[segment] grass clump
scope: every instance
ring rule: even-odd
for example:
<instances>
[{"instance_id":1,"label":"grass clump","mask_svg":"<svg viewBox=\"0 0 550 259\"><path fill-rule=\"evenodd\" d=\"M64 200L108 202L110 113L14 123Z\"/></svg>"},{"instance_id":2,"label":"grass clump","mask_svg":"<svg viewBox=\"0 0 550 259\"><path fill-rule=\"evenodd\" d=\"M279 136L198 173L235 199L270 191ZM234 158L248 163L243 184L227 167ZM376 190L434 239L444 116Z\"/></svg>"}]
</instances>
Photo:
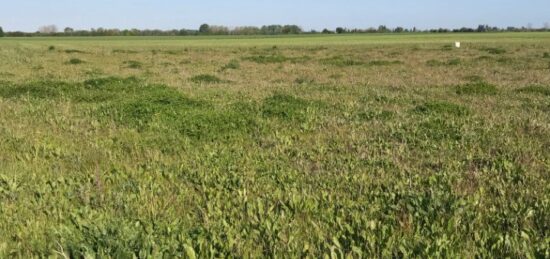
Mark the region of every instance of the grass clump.
<instances>
[{"instance_id":1,"label":"grass clump","mask_svg":"<svg viewBox=\"0 0 550 259\"><path fill-rule=\"evenodd\" d=\"M131 50L119 49L115 49L111 52L114 53L130 54L136 54L139 52L137 51Z\"/></svg>"},{"instance_id":2,"label":"grass clump","mask_svg":"<svg viewBox=\"0 0 550 259\"><path fill-rule=\"evenodd\" d=\"M470 76L465 76L464 79L471 82L483 82L484 80L484 78L478 75L468 75Z\"/></svg>"},{"instance_id":3,"label":"grass clump","mask_svg":"<svg viewBox=\"0 0 550 259\"><path fill-rule=\"evenodd\" d=\"M238 137L250 131L255 126L255 115L249 111L245 112L236 108L218 109L204 101L188 98L176 90L162 85L140 86L134 97L128 100L124 99L118 102L114 102L102 109L102 113L115 121L120 125L136 128L140 132L163 131L167 134L177 134L198 141L222 140L234 137Z\"/></svg>"},{"instance_id":4,"label":"grass clump","mask_svg":"<svg viewBox=\"0 0 550 259\"><path fill-rule=\"evenodd\" d=\"M305 113L307 109L312 107L312 103L301 98L286 94L276 94L264 100L262 108L263 115L267 117L274 117L279 118L285 120L304 120L306 115Z\"/></svg>"},{"instance_id":5,"label":"grass clump","mask_svg":"<svg viewBox=\"0 0 550 259\"><path fill-rule=\"evenodd\" d=\"M143 65L141 62L133 60L128 60L130 61L125 61L124 64L125 64L127 68L134 69L141 69Z\"/></svg>"},{"instance_id":6,"label":"grass clump","mask_svg":"<svg viewBox=\"0 0 550 259\"><path fill-rule=\"evenodd\" d=\"M449 121L445 119L441 118L433 118L419 124L415 130L417 134L427 139L431 139L437 141L449 140L452 141L458 141L462 139L463 135L461 129L453 121Z\"/></svg>"},{"instance_id":7,"label":"grass clump","mask_svg":"<svg viewBox=\"0 0 550 259\"><path fill-rule=\"evenodd\" d=\"M448 44L444 45L441 49L443 51L452 51L454 48L454 46L450 44Z\"/></svg>"},{"instance_id":8,"label":"grass clump","mask_svg":"<svg viewBox=\"0 0 550 259\"><path fill-rule=\"evenodd\" d=\"M140 93L130 100L123 102L119 104L115 104L108 108L117 111L114 115L116 120L120 123L134 127L144 127L152 121L155 116L162 116L161 120L173 123L184 111L201 107L204 103L187 98L177 91L165 86L147 86L139 89Z\"/></svg>"},{"instance_id":9,"label":"grass clump","mask_svg":"<svg viewBox=\"0 0 550 259\"><path fill-rule=\"evenodd\" d=\"M87 52L85 52L80 50L72 49L68 49L64 51L65 53L69 54L73 54L77 53L78 54L83 54Z\"/></svg>"},{"instance_id":10,"label":"grass clump","mask_svg":"<svg viewBox=\"0 0 550 259\"><path fill-rule=\"evenodd\" d=\"M437 60L431 59L426 62L427 65L431 67L444 66L454 66L462 64L460 59L452 59L445 62Z\"/></svg>"},{"instance_id":11,"label":"grass clump","mask_svg":"<svg viewBox=\"0 0 550 259\"><path fill-rule=\"evenodd\" d=\"M82 60L77 58L74 58L70 59L67 63L67 64L76 65L84 63L86 63Z\"/></svg>"},{"instance_id":12,"label":"grass clump","mask_svg":"<svg viewBox=\"0 0 550 259\"><path fill-rule=\"evenodd\" d=\"M48 47L49 52L50 51L54 51L56 49L55 46L52 45Z\"/></svg>"},{"instance_id":13,"label":"grass clump","mask_svg":"<svg viewBox=\"0 0 550 259\"><path fill-rule=\"evenodd\" d=\"M240 68L240 64L238 60L234 59L233 59L228 62L230 63L228 63L221 68L221 71L223 71L231 69L236 70Z\"/></svg>"},{"instance_id":14,"label":"grass clump","mask_svg":"<svg viewBox=\"0 0 550 259\"><path fill-rule=\"evenodd\" d=\"M550 58L550 53L548 52L546 52L543 54L543 58Z\"/></svg>"},{"instance_id":15,"label":"grass clump","mask_svg":"<svg viewBox=\"0 0 550 259\"><path fill-rule=\"evenodd\" d=\"M60 96L70 88L72 87L70 84L51 81L34 81L36 82L25 83L27 84L17 85L5 82L0 85L0 97L5 98L19 98L25 96L38 99L52 99L56 98Z\"/></svg>"},{"instance_id":16,"label":"grass clump","mask_svg":"<svg viewBox=\"0 0 550 259\"><path fill-rule=\"evenodd\" d=\"M203 84L213 84L222 83L225 81L216 76L208 74L201 74L199 75L193 76L190 80L191 82Z\"/></svg>"},{"instance_id":17,"label":"grass clump","mask_svg":"<svg viewBox=\"0 0 550 259\"><path fill-rule=\"evenodd\" d=\"M506 50L502 48L490 47L486 47L488 48L483 48L482 50L489 53L489 54L493 54L498 55L506 53Z\"/></svg>"},{"instance_id":18,"label":"grass clump","mask_svg":"<svg viewBox=\"0 0 550 259\"><path fill-rule=\"evenodd\" d=\"M498 89L493 85L482 81L478 81L476 82L472 82L465 85L459 86L457 87L456 92L457 94L462 95L494 95L498 93Z\"/></svg>"},{"instance_id":19,"label":"grass clump","mask_svg":"<svg viewBox=\"0 0 550 259\"><path fill-rule=\"evenodd\" d=\"M331 65L339 67L356 66L366 65L365 64L365 62L358 60L353 59L349 57L339 56L335 56L321 60L321 63L328 65Z\"/></svg>"},{"instance_id":20,"label":"grass clump","mask_svg":"<svg viewBox=\"0 0 550 259\"><path fill-rule=\"evenodd\" d=\"M305 84L312 84L316 81L314 79L306 77L299 77L294 80L295 85L296 84L302 85Z\"/></svg>"},{"instance_id":21,"label":"grass clump","mask_svg":"<svg viewBox=\"0 0 550 259\"><path fill-rule=\"evenodd\" d=\"M391 60L373 60L368 63L369 66L386 66L393 65L402 64L402 62L397 60L389 61Z\"/></svg>"},{"instance_id":22,"label":"grass clump","mask_svg":"<svg viewBox=\"0 0 550 259\"><path fill-rule=\"evenodd\" d=\"M517 90L517 92L524 93L532 94L536 94L546 96L550 96L550 87L546 86L535 85L531 85Z\"/></svg>"},{"instance_id":23,"label":"grass clump","mask_svg":"<svg viewBox=\"0 0 550 259\"><path fill-rule=\"evenodd\" d=\"M442 101L430 101L418 106L414 110L415 112L423 114L447 114L457 116L463 116L469 114L469 110L466 108L456 104L448 102Z\"/></svg>"},{"instance_id":24,"label":"grass clump","mask_svg":"<svg viewBox=\"0 0 550 259\"><path fill-rule=\"evenodd\" d=\"M395 113L391 111L386 110L382 110L380 111L369 111L361 112L357 114L357 118L361 121L370 121L374 120L383 121L387 121L394 118L395 117Z\"/></svg>"},{"instance_id":25,"label":"grass clump","mask_svg":"<svg viewBox=\"0 0 550 259\"><path fill-rule=\"evenodd\" d=\"M306 56L302 57L288 57L278 54L274 54L276 55L264 55L252 56L243 58L243 60L249 61L261 64L279 63L290 62L296 63L300 62L304 62L308 60L310 58Z\"/></svg>"}]
</instances>

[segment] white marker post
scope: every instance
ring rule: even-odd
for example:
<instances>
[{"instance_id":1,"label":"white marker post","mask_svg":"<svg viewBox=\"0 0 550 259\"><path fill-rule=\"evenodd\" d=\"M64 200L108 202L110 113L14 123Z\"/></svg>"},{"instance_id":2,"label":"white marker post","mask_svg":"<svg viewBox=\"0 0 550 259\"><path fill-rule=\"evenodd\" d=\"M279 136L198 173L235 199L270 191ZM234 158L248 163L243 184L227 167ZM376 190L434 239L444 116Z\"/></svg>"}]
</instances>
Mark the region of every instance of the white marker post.
<instances>
[{"instance_id":1,"label":"white marker post","mask_svg":"<svg viewBox=\"0 0 550 259\"><path fill-rule=\"evenodd\" d=\"M461 46L461 42L457 42L459 41L455 42L455 46L456 48L460 48Z\"/></svg>"}]
</instances>

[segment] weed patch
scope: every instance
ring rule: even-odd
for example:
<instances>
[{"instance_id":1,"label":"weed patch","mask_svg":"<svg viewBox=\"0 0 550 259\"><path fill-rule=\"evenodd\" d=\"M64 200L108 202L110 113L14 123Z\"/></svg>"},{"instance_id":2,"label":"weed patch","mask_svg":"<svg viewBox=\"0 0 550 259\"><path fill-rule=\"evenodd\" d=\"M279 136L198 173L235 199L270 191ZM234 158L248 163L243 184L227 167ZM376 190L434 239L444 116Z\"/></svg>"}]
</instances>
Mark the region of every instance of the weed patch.
<instances>
[{"instance_id":1,"label":"weed patch","mask_svg":"<svg viewBox=\"0 0 550 259\"><path fill-rule=\"evenodd\" d=\"M243 58L243 60L249 61L261 64L278 63L290 62L295 63L304 62L310 59L310 58L306 56L300 57L288 57L281 55L260 55L256 56L252 56Z\"/></svg>"},{"instance_id":2,"label":"weed patch","mask_svg":"<svg viewBox=\"0 0 550 259\"><path fill-rule=\"evenodd\" d=\"M85 54L86 52L80 50L72 49L71 49L64 50L65 53L70 54Z\"/></svg>"},{"instance_id":3,"label":"weed patch","mask_svg":"<svg viewBox=\"0 0 550 259\"><path fill-rule=\"evenodd\" d=\"M290 95L282 94L276 94L264 100L262 108L262 112L264 116L269 117L274 117L279 118L285 120L295 120L302 121L306 119L306 110L314 107L314 104L301 98Z\"/></svg>"},{"instance_id":4,"label":"weed patch","mask_svg":"<svg viewBox=\"0 0 550 259\"><path fill-rule=\"evenodd\" d=\"M294 81L296 85L297 84L301 85L305 84L311 84L315 82L313 79L306 77L299 77Z\"/></svg>"},{"instance_id":5,"label":"weed patch","mask_svg":"<svg viewBox=\"0 0 550 259\"><path fill-rule=\"evenodd\" d=\"M376 120L383 121L387 121L395 117L395 113L391 111L383 110L379 111L371 111L361 112L357 114L357 118L361 121L369 121Z\"/></svg>"},{"instance_id":6,"label":"weed patch","mask_svg":"<svg viewBox=\"0 0 550 259\"><path fill-rule=\"evenodd\" d=\"M130 61L125 61L124 64L125 64L127 68L134 69L141 69L143 65L142 64L141 62L132 60L128 60Z\"/></svg>"},{"instance_id":7,"label":"weed patch","mask_svg":"<svg viewBox=\"0 0 550 259\"><path fill-rule=\"evenodd\" d=\"M469 110L466 108L456 104L448 102L442 101L433 101L427 102L425 104L417 106L414 110L415 112L423 114L447 114L457 116L464 116L469 114Z\"/></svg>"},{"instance_id":8,"label":"weed patch","mask_svg":"<svg viewBox=\"0 0 550 259\"><path fill-rule=\"evenodd\" d=\"M487 47L489 48L484 48L481 50L490 53L488 54L493 54L498 55L506 53L506 50L502 48Z\"/></svg>"},{"instance_id":9,"label":"weed patch","mask_svg":"<svg viewBox=\"0 0 550 259\"><path fill-rule=\"evenodd\" d=\"M77 58L73 58L71 59L66 63L68 64L75 65L85 63L83 60Z\"/></svg>"},{"instance_id":10,"label":"weed patch","mask_svg":"<svg viewBox=\"0 0 550 259\"><path fill-rule=\"evenodd\" d=\"M458 86L456 89L456 93L460 95L494 95L498 93L498 89L493 85L485 82L479 81L477 82L472 82L462 86Z\"/></svg>"},{"instance_id":11,"label":"weed patch","mask_svg":"<svg viewBox=\"0 0 550 259\"><path fill-rule=\"evenodd\" d=\"M228 62L230 63L228 63L221 68L221 71L223 71L231 69L235 70L240 68L240 64L238 60L233 59Z\"/></svg>"},{"instance_id":12,"label":"weed patch","mask_svg":"<svg viewBox=\"0 0 550 259\"><path fill-rule=\"evenodd\" d=\"M462 133L460 127L451 121L446 120L441 118L433 118L419 124L416 130L416 134L422 136L426 139L429 139L437 141L450 140L454 141L458 141L462 139Z\"/></svg>"},{"instance_id":13,"label":"weed patch","mask_svg":"<svg viewBox=\"0 0 550 259\"><path fill-rule=\"evenodd\" d=\"M426 64L431 67L444 66L454 66L462 64L460 59L452 59L445 62L437 60L432 60L434 59L426 61Z\"/></svg>"},{"instance_id":14,"label":"weed patch","mask_svg":"<svg viewBox=\"0 0 550 259\"><path fill-rule=\"evenodd\" d=\"M347 57L339 56L335 56L321 60L322 65L323 64L341 67L352 66L360 66L365 64L365 62L359 60L355 60L351 58Z\"/></svg>"},{"instance_id":15,"label":"weed patch","mask_svg":"<svg viewBox=\"0 0 550 259\"><path fill-rule=\"evenodd\" d=\"M226 82L216 76L207 74L200 74L202 75L197 75L190 78L190 81L194 83L203 84L214 84Z\"/></svg>"},{"instance_id":16,"label":"weed patch","mask_svg":"<svg viewBox=\"0 0 550 259\"><path fill-rule=\"evenodd\" d=\"M546 96L550 96L550 87L537 85L531 85L517 90L517 92L524 93L541 95Z\"/></svg>"},{"instance_id":17,"label":"weed patch","mask_svg":"<svg viewBox=\"0 0 550 259\"><path fill-rule=\"evenodd\" d=\"M397 60L390 61L388 60L373 60L368 63L369 66L388 66L393 65L402 64L402 62Z\"/></svg>"},{"instance_id":18,"label":"weed patch","mask_svg":"<svg viewBox=\"0 0 550 259\"><path fill-rule=\"evenodd\" d=\"M115 49L111 52L114 53L130 54L135 54L139 53L138 51L130 50L119 49Z\"/></svg>"},{"instance_id":19,"label":"weed patch","mask_svg":"<svg viewBox=\"0 0 550 259\"><path fill-rule=\"evenodd\" d=\"M476 75L472 75L464 77L465 80L472 82L483 82L484 80L484 78L480 76Z\"/></svg>"}]
</instances>

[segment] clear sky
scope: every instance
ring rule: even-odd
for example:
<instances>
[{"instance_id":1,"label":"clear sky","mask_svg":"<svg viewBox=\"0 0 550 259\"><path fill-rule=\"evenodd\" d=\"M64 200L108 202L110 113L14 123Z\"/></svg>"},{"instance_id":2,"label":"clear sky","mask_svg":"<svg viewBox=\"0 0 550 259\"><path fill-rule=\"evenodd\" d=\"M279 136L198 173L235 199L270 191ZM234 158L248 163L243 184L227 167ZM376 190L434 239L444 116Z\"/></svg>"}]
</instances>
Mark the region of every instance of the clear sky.
<instances>
[{"instance_id":1,"label":"clear sky","mask_svg":"<svg viewBox=\"0 0 550 259\"><path fill-rule=\"evenodd\" d=\"M78 29L87 29L100 27L109 28L170 29L181 28L194 29L203 23L232 26L275 24L298 24L307 30L328 28L333 29L338 26L353 28L377 27L379 25L426 28L443 27L448 28L475 27L479 24L487 24L500 27L511 26L526 26L530 23L535 27L542 27L546 22L550 22L550 0L371 0L229 0L63 0L0 0L0 25L6 30L36 31L40 25L56 24L61 29L68 26Z\"/></svg>"}]
</instances>

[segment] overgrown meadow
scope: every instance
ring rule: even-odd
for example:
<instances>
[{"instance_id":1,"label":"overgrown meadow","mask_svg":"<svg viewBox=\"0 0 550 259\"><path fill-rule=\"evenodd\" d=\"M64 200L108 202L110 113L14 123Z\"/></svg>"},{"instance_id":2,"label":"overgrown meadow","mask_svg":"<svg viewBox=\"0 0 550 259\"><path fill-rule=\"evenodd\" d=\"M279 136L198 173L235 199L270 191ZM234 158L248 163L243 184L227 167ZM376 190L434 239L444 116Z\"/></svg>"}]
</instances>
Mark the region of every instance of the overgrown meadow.
<instances>
[{"instance_id":1,"label":"overgrown meadow","mask_svg":"<svg viewBox=\"0 0 550 259\"><path fill-rule=\"evenodd\" d=\"M378 258L435 257L466 258L550 258L550 33L503 33L497 34L343 36L260 38L178 38L0 39L0 257L171 258L266 257L281 258ZM462 41L463 48L453 48L454 40Z\"/></svg>"}]
</instances>

